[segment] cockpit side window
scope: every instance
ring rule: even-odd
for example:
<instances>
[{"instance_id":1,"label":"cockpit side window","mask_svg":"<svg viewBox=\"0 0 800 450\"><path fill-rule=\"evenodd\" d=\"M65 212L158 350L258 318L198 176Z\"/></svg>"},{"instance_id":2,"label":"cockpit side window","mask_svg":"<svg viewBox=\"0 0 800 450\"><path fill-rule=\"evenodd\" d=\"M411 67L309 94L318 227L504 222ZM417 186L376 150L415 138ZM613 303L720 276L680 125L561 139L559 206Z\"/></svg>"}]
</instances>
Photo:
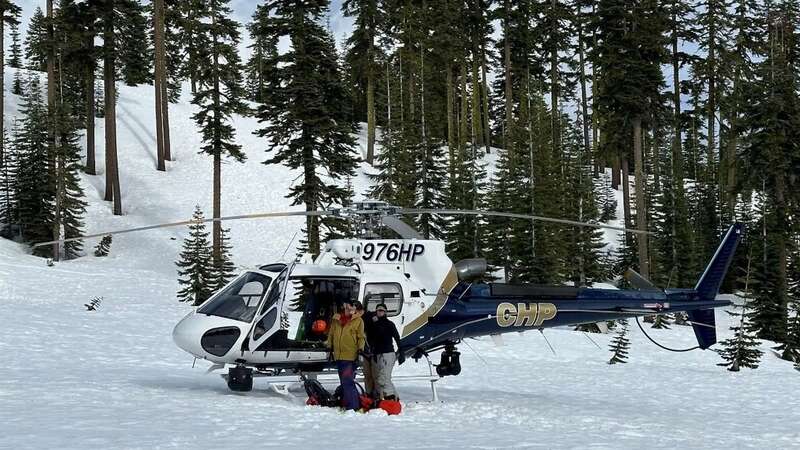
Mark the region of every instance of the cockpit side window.
<instances>
[{"instance_id":1,"label":"cockpit side window","mask_svg":"<svg viewBox=\"0 0 800 450\"><path fill-rule=\"evenodd\" d=\"M247 272L234 281L198 310L198 313L228 318L245 322L251 322L266 291L272 281L271 277L255 272Z\"/></svg>"}]
</instances>

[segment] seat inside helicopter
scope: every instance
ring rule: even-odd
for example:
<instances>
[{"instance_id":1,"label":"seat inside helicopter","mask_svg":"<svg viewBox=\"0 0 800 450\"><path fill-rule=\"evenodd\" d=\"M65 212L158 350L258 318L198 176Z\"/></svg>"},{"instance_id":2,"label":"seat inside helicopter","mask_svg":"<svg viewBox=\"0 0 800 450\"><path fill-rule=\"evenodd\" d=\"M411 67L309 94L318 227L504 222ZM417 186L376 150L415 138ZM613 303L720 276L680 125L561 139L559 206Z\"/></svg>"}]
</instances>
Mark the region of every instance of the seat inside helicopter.
<instances>
[{"instance_id":1,"label":"seat inside helicopter","mask_svg":"<svg viewBox=\"0 0 800 450\"><path fill-rule=\"evenodd\" d=\"M357 279L343 278L300 277L290 279L289 295L287 295L287 305L283 308L286 313L284 318L287 323L270 338L266 346L271 349L305 349L324 348L330 323L334 314L342 308L343 304L355 301L358 297L359 283ZM319 326L324 323L324 327Z\"/></svg>"}]
</instances>

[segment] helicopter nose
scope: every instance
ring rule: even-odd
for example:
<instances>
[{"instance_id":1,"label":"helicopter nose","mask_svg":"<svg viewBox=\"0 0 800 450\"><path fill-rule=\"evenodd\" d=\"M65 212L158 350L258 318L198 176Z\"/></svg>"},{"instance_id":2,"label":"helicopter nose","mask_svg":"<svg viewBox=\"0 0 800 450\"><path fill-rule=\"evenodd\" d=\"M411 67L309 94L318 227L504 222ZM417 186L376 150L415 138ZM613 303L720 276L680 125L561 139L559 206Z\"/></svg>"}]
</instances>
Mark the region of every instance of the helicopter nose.
<instances>
[{"instance_id":1,"label":"helicopter nose","mask_svg":"<svg viewBox=\"0 0 800 450\"><path fill-rule=\"evenodd\" d=\"M204 354L201 344L202 329L199 329L195 313L191 312L184 317L174 328L172 334L173 340L178 347L194 356L202 358Z\"/></svg>"}]
</instances>

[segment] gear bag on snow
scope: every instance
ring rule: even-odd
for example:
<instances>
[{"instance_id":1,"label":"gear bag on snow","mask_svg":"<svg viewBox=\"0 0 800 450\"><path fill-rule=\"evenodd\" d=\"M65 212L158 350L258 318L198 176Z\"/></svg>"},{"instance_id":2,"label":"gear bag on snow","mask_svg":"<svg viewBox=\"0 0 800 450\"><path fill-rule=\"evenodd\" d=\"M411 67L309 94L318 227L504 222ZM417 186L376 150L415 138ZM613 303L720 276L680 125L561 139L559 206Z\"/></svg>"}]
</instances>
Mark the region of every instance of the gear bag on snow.
<instances>
[{"instance_id":1,"label":"gear bag on snow","mask_svg":"<svg viewBox=\"0 0 800 450\"><path fill-rule=\"evenodd\" d=\"M318 380L314 379L306 379L304 382L304 388L308 396L307 405L316 405L328 407L333 407L338 406L340 402L336 400L332 394L324 388Z\"/></svg>"}]
</instances>

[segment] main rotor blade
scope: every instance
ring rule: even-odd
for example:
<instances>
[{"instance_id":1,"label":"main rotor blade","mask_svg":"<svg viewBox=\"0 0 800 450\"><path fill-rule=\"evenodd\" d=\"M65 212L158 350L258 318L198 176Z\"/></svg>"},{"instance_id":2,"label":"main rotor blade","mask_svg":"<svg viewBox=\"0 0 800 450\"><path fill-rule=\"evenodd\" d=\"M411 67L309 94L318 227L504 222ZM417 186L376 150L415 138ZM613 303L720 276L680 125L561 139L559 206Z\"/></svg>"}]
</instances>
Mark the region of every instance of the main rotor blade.
<instances>
[{"instance_id":1,"label":"main rotor blade","mask_svg":"<svg viewBox=\"0 0 800 450\"><path fill-rule=\"evenodd\" d=\"M577 226L608 229L629 233L644 234L653 234L653 232L644 230L632 229L608 225L552 218L541 216L523 214L492 211L474 210L429 209L408 209L402 208L397 211L398 214L406 214L410 215L421 214L462 215L483 216L504 217L520 219L535 220Z\"/></svg>"},{"instance_id":2,"label":"main rotor blade","mask_svg":"<svg viewBox=\"0 0 800 450\"><path fill-rule=\"evenodd\" d=\"M110 235L115 235L155 229L175 227L197 223L203 223L251 219L288 217L295 216L318 216L335 215L334 211L324 211L297 211L277 212L259 213L242 215L238 215L206 219L199 221L193 219L176 222L164 223L100 233L92 234L79 237L56 240L38 243L31 246L34 248L49 245L56 243L62 244L67 242Z\"/></svg>"},{"instance_id":3,"label":"main rotor blade","mask_svg":"<svg viewBox=\"0 0 800 450\"><path fill-rule=\"evenodd\" d=\"M662 291L649 280L631 268L628 268L622 276L627 280L637 289L647 291Z\"/></svg>"},{"instance_id":4,"label":"main rotor blade","mask_svg":"<svg viewBox=\"0 0 800 450\"><path fill-rule=\"evenodd\" d=\"M382 217L381 220L383 224L397 233L404 239L423 239L422 235L415 229L396 217L388 215Z\"/></svg>"}]
</instances>

